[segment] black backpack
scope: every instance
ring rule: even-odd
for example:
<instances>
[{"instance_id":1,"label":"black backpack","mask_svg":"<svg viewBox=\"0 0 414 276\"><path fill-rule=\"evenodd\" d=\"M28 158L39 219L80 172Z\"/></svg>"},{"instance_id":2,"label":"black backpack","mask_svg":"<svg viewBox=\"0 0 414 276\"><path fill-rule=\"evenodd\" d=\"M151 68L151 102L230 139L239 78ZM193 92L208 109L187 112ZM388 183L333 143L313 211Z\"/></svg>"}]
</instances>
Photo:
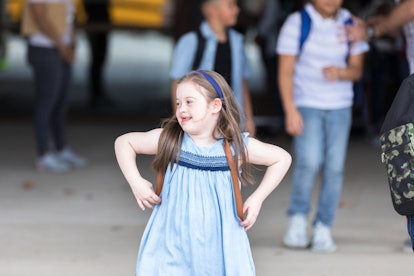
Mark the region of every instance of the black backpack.
<instances>
[{"instance_id":1,"label":"black backpack","mask_svg":"<svg viewBox=\"0 0 414 276\"><path fill-rule=\"evenodd\" d=\"M197 48L195 54L193 63L192 68L192 70L197 70L200 64L204 51L206 40L204 36L202 34L200 28L197 28L195 32L197 37Z\"/></svg>"},{"instance_id":2,"label":"black backpack","mask_svg":"<svg viewBox=\"0 0 414 276\"><path fill-rule=\"evenodd\" d=\"M391 197L394 209L401 215L414 215L414 74L406 78L402 83L390 108L387 113L381 129L381 160L386 165L386 169Z\"/></svg>"}]
</instances>

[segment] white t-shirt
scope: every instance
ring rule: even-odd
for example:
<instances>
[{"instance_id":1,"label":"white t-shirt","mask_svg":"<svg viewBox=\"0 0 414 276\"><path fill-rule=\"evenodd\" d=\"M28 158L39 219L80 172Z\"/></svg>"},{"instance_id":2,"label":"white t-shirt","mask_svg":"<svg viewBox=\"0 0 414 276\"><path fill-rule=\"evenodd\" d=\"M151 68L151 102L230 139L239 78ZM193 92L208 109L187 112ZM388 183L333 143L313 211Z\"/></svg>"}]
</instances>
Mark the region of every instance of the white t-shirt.
<instances>
[{"instance_id":1,"label":"white t-shirt","mask_svg":"<svg viewBox=\"0 0 414 276\"><path fill-rule=\"evenodd\" d=\"M353 81L340 80L333 82L326 80L323 75L323 68L330 66L335 66L344 68L347 66L346 59L348 55L355 55L360 54L369 50L369 45L365 42L356 43L350 48L345 38L343 26L346 19L348 19L351 15L349 11L341 8L338 12L336 18L330 18L324 19L314 8L312 4L308 3L305 8L311 19L311 30L301 50L299 50L301 27L301 15L299 11L289 15L281 29L278 39L276 50L277 53L283 55L293 55L297 56L293 79L294 88L293 89L295 105L299 107L306 107L322 109L338 109L352 106L353 100Z\"/></svg>"},{"instance_id":2,"label":"white t-shirt","mask_svg":"<svg viewBox=\"0 0 414 276\"><path fill-rule=\"evenodd\" d=\"M54 3L61 2L66 3L66 23L67 25L65 34L61 35L61 40L63 44L68 45L71 43L71 35L73 27L75 9L72 0L28 0L29 3ZM29 36L29 44L35 46L46 47L50 48L54 47L54 43L45 35L41 33L37 34Z\"/></svg>"}]
</instances>

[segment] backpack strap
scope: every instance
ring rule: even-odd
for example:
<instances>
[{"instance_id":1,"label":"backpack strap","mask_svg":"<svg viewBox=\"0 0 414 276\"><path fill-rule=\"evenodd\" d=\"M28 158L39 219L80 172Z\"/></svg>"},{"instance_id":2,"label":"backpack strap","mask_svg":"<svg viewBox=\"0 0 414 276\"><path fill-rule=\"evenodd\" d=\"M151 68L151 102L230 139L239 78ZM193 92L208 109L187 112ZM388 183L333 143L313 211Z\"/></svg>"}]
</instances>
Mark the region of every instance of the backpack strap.
<instances>
[{"instance_id":1,"label":"backpack strap","mask_svg":"<svg viewBox=\"0 0 414 276\"><path fill-rule=\"evenodd\" d=\"M354 23L353 19L351 18L353 17L351 17L347 18L344 22L344 25L353 25ZM350 50L352 42L353 41L349 41L347 42L348 50L348 57L350 54Z\"/></svg>"},{"instance_id":2,"label":"backpack strap","mask_svg":"<svg viewBox=\"0 0 414 276\"><path fill-rule=\"evenodd\" d=\"M300 34L299 49L299 53L300 53L307 38L308 38L311 28L311 19L309 14L306 10L305 8L302 8L300 12L301 16L301 27ZM344 21L344 25L352 25L355 23L354 22L351 16ZM349 52L352 42L350 41L347 42L348 48L348 55L349 57Z\"/></svg>"},{"instance_id":3,"label":"backpack strap","mask_svg":"<svg viewBox=\"0 0 414 276\"><path fill-rule=\"evenodd\" d=\"M301 16L301 26L300 35L299 48L299 52L301 51L305 42L309 35L311 27L311 19L309 14L306 10L305 8L302 8L300 12Z\"/></svg>"},{"instance_id":4,"label":"backpack strap","mask_svg":"<svg viewBox=\"0 0 414 276\"><path fill-rule=\"evenodd\" d=\"M160 196L163 185L164 177L164 173L160 171L157 173L157 177L156 188L155 192L157 196Z\"/></svg>"},{"instance_id":5,"label":"backpack strap","mask_svg":"<svg viewBox=\"0 0 414 276\"><path fill-rule=\"evenodd\" d=\"M206 39L204 37L201 32L201 27L198 27L195 32L197 37L197 48L194 57L193 65L192 66L192 70L196 70L199 69L199 68L204 51Z\"/></svg>"},{"instance_id":6,"label":"backpack strap","mask_svg":"<svg viewBox=\"0 0 414 276\"><path fill-rule=\"evenodd\" d=\"M224 149L231 173L233 187L234 195L236 205L237 215L242 221L244 217L243 212L241 191L240 190L238 178L238 172L235 160L234 159L231 152L230 145L227 139L226 138ZM164 173L162 172L158 172L157 176L157 180L155 193L159 196L160 196L163 184L164 178Z\"/></svg>"},{"instance_id":7,"label":"backpack strap","mask_svg":"<svg viewBox=\"0 0 414 276\"><path fill-rule=\"evenodd\" d=\"M240 219L243 220L244 216L243 211L243 206L241 193L239 183L238 176L238 172L235 160L231 152L229 141L226 138L225 142L225 146L224 149L228 163L230 168L232 180L234 195L236 206L237 214Z\"/></svg>"}]
</instances>

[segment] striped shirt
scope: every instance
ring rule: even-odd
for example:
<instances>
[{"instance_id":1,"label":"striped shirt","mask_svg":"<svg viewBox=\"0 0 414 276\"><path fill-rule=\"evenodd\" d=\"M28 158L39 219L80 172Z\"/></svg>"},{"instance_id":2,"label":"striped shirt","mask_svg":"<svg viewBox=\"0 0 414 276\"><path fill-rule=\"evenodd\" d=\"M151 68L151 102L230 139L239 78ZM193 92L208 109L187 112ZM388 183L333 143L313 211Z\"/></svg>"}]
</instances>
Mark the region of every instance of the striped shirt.
<instances>
[{"instance_id":1,"label":"striped shirt","mask_svg":"<svg viewBox=\"0 0 414 276\"><path fill-rule=\"evenodd\" d=\"M323 75L323 68L330 66L334 66L343 68L347 67L347 55L359 55L369 50L369 45L365 42L356 43L351 47L349 47L344 35L343 23L351 16L349 11L341 8L338 12L336 18L328 18L324 19L314 8L312 4L308 3L305 7L311 19L311 30L300 52L299 47L301 28L301 17L300 12L295 12L288 17L283 25L279 35L276 51L279 55L293 55L297 57L293 79L295 105L299 107L306 107L330 110L351 107L353 100L353 81L341 80L333 82L326 80Z\"/></svg>"}]
</instances>

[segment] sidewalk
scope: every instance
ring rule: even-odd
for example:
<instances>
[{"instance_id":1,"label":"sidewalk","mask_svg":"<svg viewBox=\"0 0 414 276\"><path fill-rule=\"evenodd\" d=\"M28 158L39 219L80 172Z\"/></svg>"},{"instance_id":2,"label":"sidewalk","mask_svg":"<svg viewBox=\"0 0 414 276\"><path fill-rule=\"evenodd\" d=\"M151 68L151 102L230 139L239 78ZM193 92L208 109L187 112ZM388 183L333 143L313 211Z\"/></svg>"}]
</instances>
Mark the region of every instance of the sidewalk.
<instances>
[{"instance_id":1,"label":"sidewalk","mask_svg":"<svg viewBox=\"0 0 414 276\"><path fill-rule=\"evenodd\" d=\"M114 40L116 47L111 53L110 65L107 70L110 96L115 98L122 110L116 108L104 110L98 113L91 113L86 109L85 68L87 60L86 46L80 41L79 58L75 67L75 82L68 131L69 140L74 150L86 156L91 161L88 168L61 175L38 173L34 170L33 162L35 154L30 112L33 100L28 68L24 64L22 57L24 53L21 42L14 40L12 66L9 72L0 72L0 276L56 276L121 276L134 275L135 262L141 236L150 213L140 211L130 190L117 167L113 150L113 143L116 137L125 132L147 130L158 125L160 116L165 115L168 107L168 40L146 33L147 39L124 34L124 39ZM407 238L404 219L393 211L383 166L380 162L379 150L373 147L361 137L353 136L350 142L342 201L333 230L334 238L339 248L336 253L327 255L312 253L308 251L294 251L284 248L281 243L287 222L285 214L288 202L291 171L283 182L265 202L257 222L249 234L258 276L372 276L384 276L404 274L412 262L413 254L401 253L402 242ZM140 157L138 161L145 177L154 182L156 176L150 169L151 157ZM290 150L290 141L285 138L262 134L261 138ZM244 199L251 193L254 187L246 187L243 191ZM153 49L145 56L139 55L144 48ZM257 171L257 178L264 172ZM254 86L260 82L256 77Z\"/></svg>"},{"instance_id":2,"label":"sidewalk","mask_svg":"<svg viewBox=\"0 0 414 276\"><path fill-rule=\"evenodd\" d=\"M154 127L156 122L71 122L69 129L70 139L74 148L90 159L90 166L86 169L62 175L35 172L33 168L34 148L30 123L25 121L13 121L0 124L2 136L0 164L0 276L51 275L101 275L133 275L140 238L150 213L140 211L117 166L113 151L113 140L120 134L134 130L145 130ZM308 275L387 276L403 273L412 261L412 255L401 252L402 243L407 237L403 219L394 213L391 205L383 168L378 157L378 151L362 140L353 137L350 144L342 203L333 231L339 249L336 253L327 255L316 254L306 251L292 251L284 248L281 243L287 221L285 215L289 193L290 174L265 202L259 219L249 234L258 276L282 275L287 276ZM140 157L138 161L145 177L154 181L155 175L150 169L151 157ZM263 138L289 149L289 141ZM245 199L253 188L248 188L243 191ZM257 172L258 177L263 173Z\"/></svg>"}]
</instances>

